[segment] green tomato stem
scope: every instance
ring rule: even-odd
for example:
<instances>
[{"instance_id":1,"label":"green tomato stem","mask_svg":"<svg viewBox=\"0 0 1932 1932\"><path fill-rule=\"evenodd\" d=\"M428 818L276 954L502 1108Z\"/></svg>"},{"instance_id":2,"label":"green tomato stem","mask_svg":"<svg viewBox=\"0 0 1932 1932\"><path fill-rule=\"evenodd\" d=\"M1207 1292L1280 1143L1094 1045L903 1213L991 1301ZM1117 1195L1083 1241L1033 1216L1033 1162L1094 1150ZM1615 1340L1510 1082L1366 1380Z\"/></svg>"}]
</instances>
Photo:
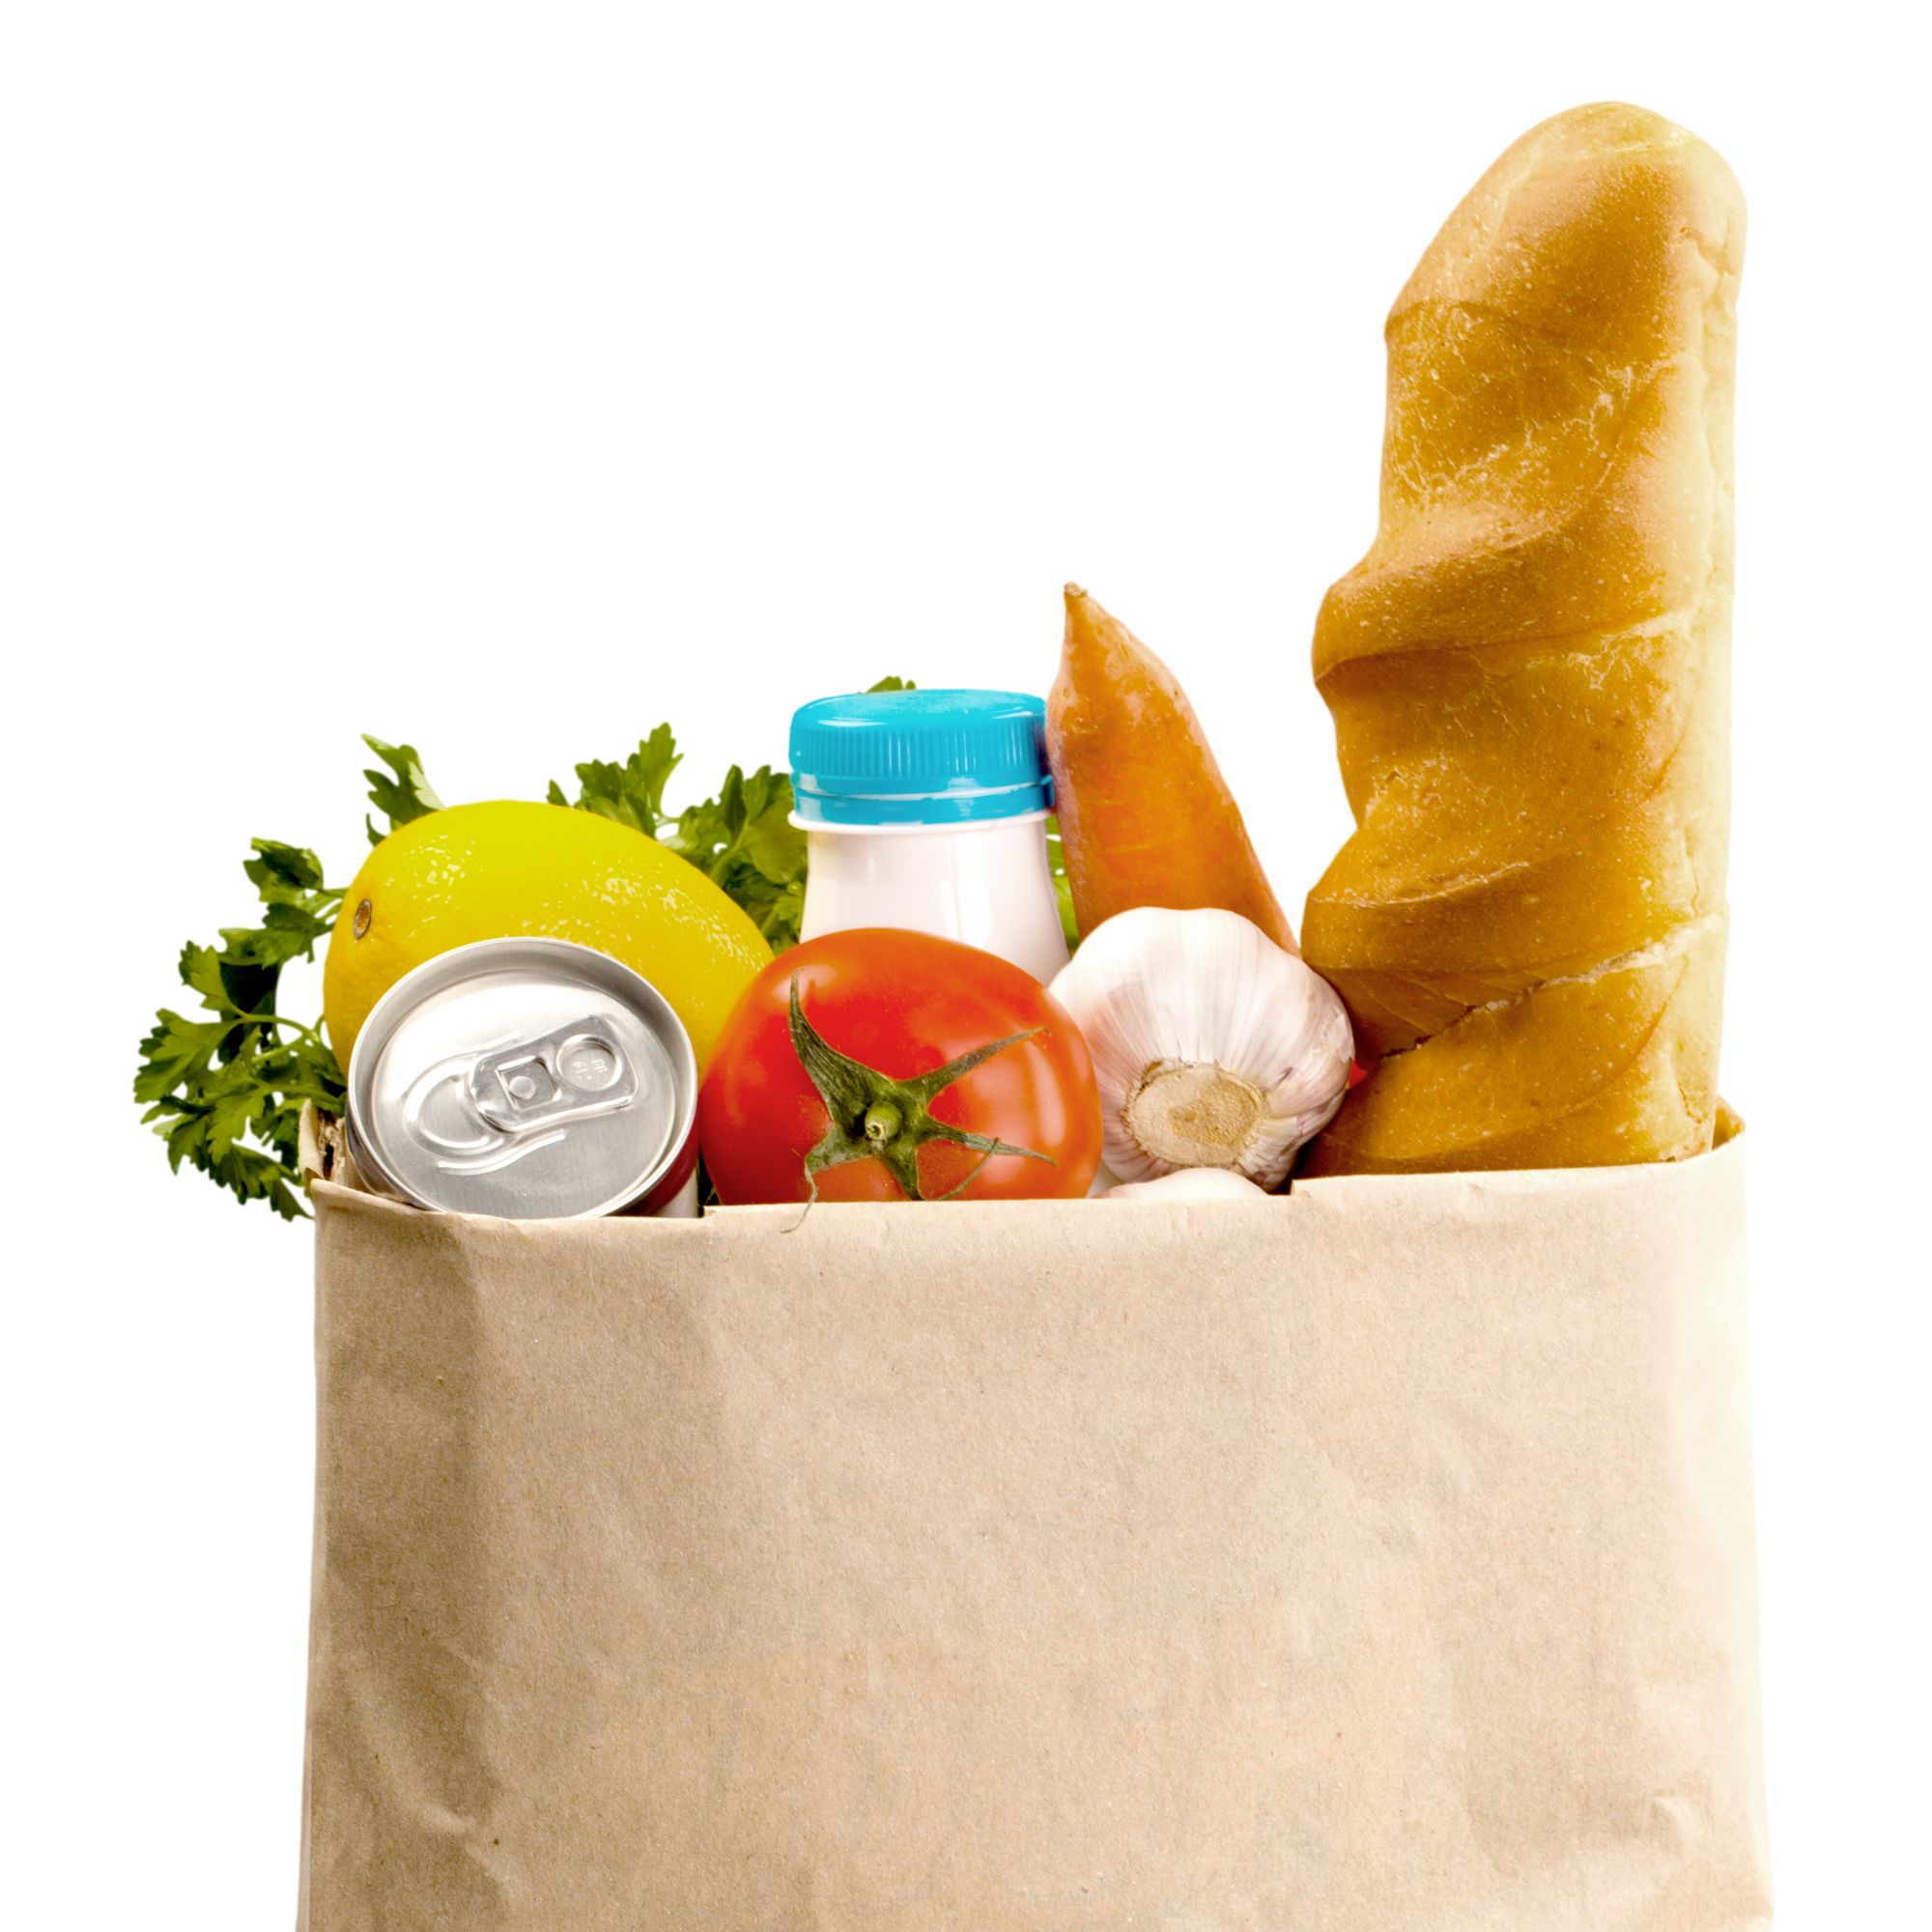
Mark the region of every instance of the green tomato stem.
<instances>
[{"instance_id":1,"label":"green tomato stem","mask_svg":"<svg viewBox=\"0 0 1932 1932\"><path fill-rule=\"evenodd\" d=\"M792 976L789 992L789 1028L792 1046L827 1111L825 1135L804 1158L809 1202L816 1198L818 1174L854 1160L878 1159L907 1199L925 1200L917 1161L922 1149L930 1142L945 1142L981 1153L981 1160L961 1183L939 1199L952 1199L971 1185L993 1155L1010 1155L1053 1165L1052 1157L989 1135L969 1132L932 1118L929 1104L956 1081L990 1059L1044 1032L1038 1027L980 1045L927 1073L907 1079L896 1079L837 1051L814 1028L804 1012L799 976Z\"/></svg>"}]
</instances>

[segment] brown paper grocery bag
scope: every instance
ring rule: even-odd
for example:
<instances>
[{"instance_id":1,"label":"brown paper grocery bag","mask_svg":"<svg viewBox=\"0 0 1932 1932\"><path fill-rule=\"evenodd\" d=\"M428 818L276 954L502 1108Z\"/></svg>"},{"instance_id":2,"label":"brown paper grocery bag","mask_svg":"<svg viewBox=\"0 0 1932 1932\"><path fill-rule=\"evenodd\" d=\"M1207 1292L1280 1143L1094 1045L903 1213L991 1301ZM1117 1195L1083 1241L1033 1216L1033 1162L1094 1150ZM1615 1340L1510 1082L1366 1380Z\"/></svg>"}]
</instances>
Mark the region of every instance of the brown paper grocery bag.
<instances>
[{"instance_id":1,"label":"brown paper grocery bag","mask_svg":"<svg viewBox=\"0 0 1932 1932\"><path fill-rule=\"evenodd\" d=\"M1756 1707L1740 1141L1683 1165L1593 1172L1321 1180L1267 1203L826 1207L545 1226L432 1215L327 1185L317 1188L320 1454L302 1916L309 1932L1234 1932L1721 1931L1769 1923Z\"/></svg>"}]
</instances>

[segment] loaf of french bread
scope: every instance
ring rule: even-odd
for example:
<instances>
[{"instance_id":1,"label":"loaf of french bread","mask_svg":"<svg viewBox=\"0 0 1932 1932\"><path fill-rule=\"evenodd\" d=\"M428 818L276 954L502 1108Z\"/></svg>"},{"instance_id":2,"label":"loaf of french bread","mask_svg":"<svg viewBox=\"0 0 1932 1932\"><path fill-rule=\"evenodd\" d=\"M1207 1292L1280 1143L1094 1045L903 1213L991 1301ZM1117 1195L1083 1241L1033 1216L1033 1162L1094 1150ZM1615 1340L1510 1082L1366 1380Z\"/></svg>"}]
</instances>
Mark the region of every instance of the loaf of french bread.
<instances>
[{"instance_id":1,"label":"loaf of french bread","mask_svg":"<svg viewBox=\"0 0 1932 1932\"><path fill-rule=\"evenodd\" d=\"M1316 1173L1618 1164L1689 1156L1712 1144L1725 942L1734 322L1744 228L1741 192L1722 158L1688 132L1642 109L1603 103L1554 117L1512 146L1453 213L1399 298L1387 323L1388 396L1378 532L1366 557L1326 594L1313 652L1357 828L1307 899L1304 953L1342 992L1376 1067L1316 1148Z\"/></svg>"}]
</instances>

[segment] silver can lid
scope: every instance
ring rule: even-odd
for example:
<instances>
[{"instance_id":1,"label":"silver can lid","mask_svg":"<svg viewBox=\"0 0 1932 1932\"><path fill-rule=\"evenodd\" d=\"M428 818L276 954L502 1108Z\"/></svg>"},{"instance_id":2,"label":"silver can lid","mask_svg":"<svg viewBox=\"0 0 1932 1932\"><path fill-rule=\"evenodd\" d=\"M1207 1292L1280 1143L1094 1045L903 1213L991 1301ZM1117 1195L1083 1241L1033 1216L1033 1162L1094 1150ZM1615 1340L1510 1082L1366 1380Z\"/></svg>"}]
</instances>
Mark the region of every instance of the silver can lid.
<instances>
[{"instance_id":1,"label":"silver can lid","mask_svg":"<svg viewBox=\"0 0 1932 1932\"><path fill-rule=\"evenodd\" d=\"M582 1218L613 1212L682 1181L693 1151L697 1078L692 1043L676 1014L648 981L621 962L590 948L548 938L478 941L439 955L406 975L377 1003L357 1038L349 1070L346 1114L352 1152L372 1182L424 1208L513 1218Z\"/></svg>"}]
</instances>

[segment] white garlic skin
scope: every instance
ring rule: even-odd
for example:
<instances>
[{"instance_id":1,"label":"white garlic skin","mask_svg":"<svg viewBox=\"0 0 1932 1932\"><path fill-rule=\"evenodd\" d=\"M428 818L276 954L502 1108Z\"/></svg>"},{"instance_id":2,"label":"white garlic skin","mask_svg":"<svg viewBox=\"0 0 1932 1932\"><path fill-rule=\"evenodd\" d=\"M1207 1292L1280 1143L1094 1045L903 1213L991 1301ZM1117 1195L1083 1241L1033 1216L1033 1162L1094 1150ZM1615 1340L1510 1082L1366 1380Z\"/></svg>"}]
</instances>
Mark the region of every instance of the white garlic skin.
<instances>
[{"instance_id":1,"label":"white garlic skin","mask_svg":"<svg viewBox=\"0 0 1932 1932\"><path fill-rule=\"evenodd\" d=\"M1111 1200L1206 1201L1222 1200L1266 1200L1266 1191L1252 1180L1229 1168L1182 1168L1148 1180L1122 1182L1109 1189L1102 1199Z\"/></svg>"},{"instance_id":2,"label":"white garlic skin","mask_svg":"<svg viewBox=\"0 0 1932 1932\"><path fill-rule=\"evenodd\" d=\"M1242 916L1220 909L1136 908L1109 919L1089 935L1050 989L1080 1026L1093 1059L1102 1110L1106 1167L1125 1181L1140 1181L1186 1168L1223 1167L1270 1189L1286 1180L1298 1150L1334 1116L1346 1093L1353 1041L1345 1008L1333 988Z\"/></svg>"}]
</instances>

